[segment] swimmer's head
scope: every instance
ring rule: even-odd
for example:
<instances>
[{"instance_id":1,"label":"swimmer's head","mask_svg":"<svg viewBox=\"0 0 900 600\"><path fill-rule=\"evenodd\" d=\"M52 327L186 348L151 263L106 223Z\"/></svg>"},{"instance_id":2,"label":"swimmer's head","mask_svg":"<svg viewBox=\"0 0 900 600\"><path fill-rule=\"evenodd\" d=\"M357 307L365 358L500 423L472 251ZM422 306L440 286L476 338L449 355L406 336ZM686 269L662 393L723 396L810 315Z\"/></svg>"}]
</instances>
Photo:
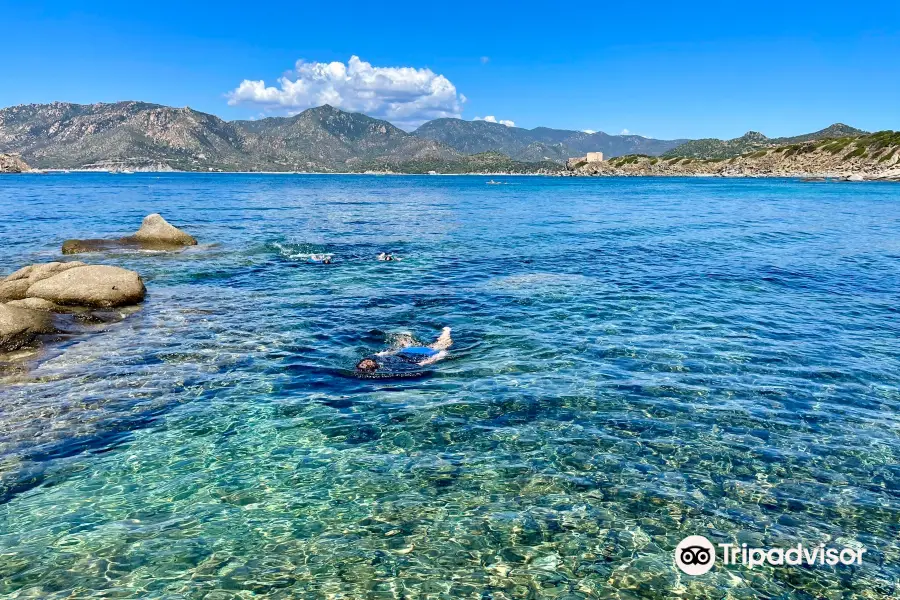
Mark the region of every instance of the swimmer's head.
<instances>
[{"instance_id":1,"label":"swimmer's head","mask_svg":"<svg viewBox=\"0 0 900 600\"><path fill-rule=\"evenodd\" d=\"M370 358L365 358L357 363L356 367L357 371L364 373L372 373L376 371L379 367L378 363L374 359Z\"/></svg>"}]
</instances>

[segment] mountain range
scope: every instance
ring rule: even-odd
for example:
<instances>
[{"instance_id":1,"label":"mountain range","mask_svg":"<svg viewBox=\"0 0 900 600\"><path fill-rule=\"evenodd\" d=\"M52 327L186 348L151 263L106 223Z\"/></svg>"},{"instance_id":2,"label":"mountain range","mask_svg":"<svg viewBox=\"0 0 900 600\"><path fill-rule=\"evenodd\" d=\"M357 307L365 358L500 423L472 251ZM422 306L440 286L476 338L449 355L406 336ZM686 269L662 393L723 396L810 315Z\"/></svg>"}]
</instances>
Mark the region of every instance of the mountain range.
<instances>
[{"instance_id":1,"label":"mountain range","mask_svg":"<svg viewBox=\"0 0 900 600\"><path fill-rule=\"evenodd\" d=\"M130 101L85 105L60 102L14 106L0 110L0 153L17 154L34 169L122 169L206 171L403 172L554 172L562 170L566 159L600 150L607 158L635 154L655 156L688 153L740 153L775 141L756 133L735 140L660 140L634 135L613 135L539 127L531 130L492 122L443 119L428 121L410 134L387 122L358 113L348 113L327 105L309 109L294 116L230 121L188 108L177 108L142 102ZM838 133L834 128L859 131L840 124L825 130L791 139L812 139Z\"/></svg>"},{"instance_id":2,"label":"mountain range","mask_svg":"<svg viewBox=\"0 0 900 600\"><path fill-rule=\"evenodd\" d=\"M385 121L357 113L348 113L327 105L309 109L295 116L226 122L218 117L188 108L175 108L150 103L129 101L86 105L59 102L15 106L0 110L0 152L17 153L34 168L66 168L243 171L313 171L322 172L375 170L461 172L471 169L489 171L559 171L567 158L590 151L602 151L609 156L638 152L660 154L682 142L544 128L530 130L481 121L442 119L429 122L410 134Z\"/></svg>"},{"instance_id":3,"label":"mountain range","mask_svg":"<svg viewBox=\"0 0 900 600\"><path fill-rule=\"evenodd\" d=\"M397 162L426 158L439 161L457 157L458 153L439 144L411 136L390 124L363 115L346 113L328 106L311 109L293 117L227 122L215 116L187 108L175 108L140 102L121 102L112 104L83 105L66 103L16 106L0 110L0 151L17 153L34 168L117 168L231 171L239 170L314 171L357 170L370 160L395 158Z\"/></svg>"}]
</instances>

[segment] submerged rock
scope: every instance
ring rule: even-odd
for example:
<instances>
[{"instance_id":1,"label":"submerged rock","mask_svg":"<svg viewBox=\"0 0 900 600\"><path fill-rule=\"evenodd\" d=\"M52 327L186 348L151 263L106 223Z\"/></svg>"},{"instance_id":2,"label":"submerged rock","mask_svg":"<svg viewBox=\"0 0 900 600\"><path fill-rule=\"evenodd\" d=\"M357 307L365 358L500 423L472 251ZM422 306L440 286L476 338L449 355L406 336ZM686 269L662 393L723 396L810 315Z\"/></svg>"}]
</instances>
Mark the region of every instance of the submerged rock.
<instances>
[{"instance_id":1,"label":"submerged rock","mask_svg":"<svg viewBox=\"0 0 900 600\"><path fill-rule=\"evenodd\" d=\"M160 214L151 214L144 218L140 229L131 236L115 239L75 239L67 240L63 243L62 250L63 254L72 254L122 249L154 250L159 251L171 251L181 249L187 246L197 245L197 239L169 223Z\"/></svg>"},{"instance_id":2,"label":"submerged rock","mask_svg":"<svg viewBox=\"0 0 900 600\"><path fill-rule=\"evenodd\" d=\"M54 333L56 329L53 325L51 316L48 312L13 306L6 304L0 304L0 352L11 352L33 343L37 335Z\"/></svg>"}]
</instances>

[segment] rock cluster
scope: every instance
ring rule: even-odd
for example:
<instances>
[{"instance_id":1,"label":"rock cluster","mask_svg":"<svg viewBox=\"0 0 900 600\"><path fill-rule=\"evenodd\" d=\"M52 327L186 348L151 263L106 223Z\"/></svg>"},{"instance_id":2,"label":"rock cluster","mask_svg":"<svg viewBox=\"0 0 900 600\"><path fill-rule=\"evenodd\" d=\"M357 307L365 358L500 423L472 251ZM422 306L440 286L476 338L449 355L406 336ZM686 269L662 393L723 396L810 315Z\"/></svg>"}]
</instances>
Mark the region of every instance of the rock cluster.
<instances>
[{"instance_id":1,"label":"rock cluster","mask_svg":"<svg viewBox=\"0 0 900 600\"><path fill-rule=\"evenodd\" d=\"M9 352L38 344L40 336L72 330L72 324L95 324L121 319L128 311L122 307L135 306L144 300L146 289L138 273L115 266L86 264L80 261L33 264L22 268L0 281L0 353ZM144 218L140 229L131 236L110 240L69 240L63 244L63 254L124 248L163 250L174 250L198 244L195 238L170 224L159 214L151 214Z\"/></svg>"},{"instance_id":2,"label":"rock cluster","mask_svg":"<svg viewBox=\"0 0 900 600\"><path fill-rule=\"evenodd\" d=\"M34 264L21 269L0 281L0 352L9 352L32 344L39 335L58 332L54 315L85 313L95 309L107 309L137 304L143 301L146 291L142 280L136 272L117 267L104 265L89 265L77 261Z\"/></svg>"},{"instance_id":3,"label":"rock cluster","mask_svg":"<svg viewBox=\"0 0 900 600\"><path fill-rule=\"evenodd\" d=\"M62 254L75 254L79 253L121 249L132 249L162 251L173 251L197 244L197 239L169 223L160 214L151 214L144 218L140 229L132 235L116 239L76 239L66 240L62 245Z\"/></svg>"}]
</instances>

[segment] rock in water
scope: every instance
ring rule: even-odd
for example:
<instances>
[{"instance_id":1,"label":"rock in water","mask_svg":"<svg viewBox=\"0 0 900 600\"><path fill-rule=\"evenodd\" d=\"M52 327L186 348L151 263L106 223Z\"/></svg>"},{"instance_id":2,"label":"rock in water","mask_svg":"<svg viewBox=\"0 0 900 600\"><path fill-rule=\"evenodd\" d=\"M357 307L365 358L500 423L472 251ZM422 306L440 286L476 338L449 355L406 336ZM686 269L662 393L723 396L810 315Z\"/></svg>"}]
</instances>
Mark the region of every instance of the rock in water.
<instances>
[{"instance_id":1,"label":"rock in water","mask_svg":"<svg viewBox=\"0 0 900 600\"><path fill-rule=\"evenodd\" d=\"M37 335L53 333L55 332L52 322L51 314L47 312L0 304L0 352L10 352L32 343Z\"/></svg>"},{"instance_id":2,"label":"rock in water","mask_svg":"<svg viewBox=\"0 0 900 600\"><path fill-rule=\"evenodd\" d=\"M140 276L135 272L117 267L101 265L87 265L68 269L31 285L27 290L26 297L43 299L60 305L71 306L82 306L96 308L108 308L140 303L144 298L146 290Z\"/></svg>"},{"instance_id":3,"label":"rock in water","mask_svg":"<svg viewBox=\"0 0 900 600\"><path fill-rule=\"evenodd\" d=\"M117 239L77 239L67 240L63 243L62 250L63 254L70 254L132 248L142 250L155 250L170 251L197 244L197 239L169 223L160 214L151 214L144 218L140 229L133 235Z\"/></svg>"},{"instance_id":4,"label":"rock in water","mask_svg":"<svg viewBox=\"0 0 900 600\"><path fill-rule=\"evenodd\" d=\"M140 229L131 237L141 242L146 242L176 245L196 245L197 241L194 237L175 227L169 223L159 214L155 213L147 216L143 220Z\"/></svg>"}]
</instances>

